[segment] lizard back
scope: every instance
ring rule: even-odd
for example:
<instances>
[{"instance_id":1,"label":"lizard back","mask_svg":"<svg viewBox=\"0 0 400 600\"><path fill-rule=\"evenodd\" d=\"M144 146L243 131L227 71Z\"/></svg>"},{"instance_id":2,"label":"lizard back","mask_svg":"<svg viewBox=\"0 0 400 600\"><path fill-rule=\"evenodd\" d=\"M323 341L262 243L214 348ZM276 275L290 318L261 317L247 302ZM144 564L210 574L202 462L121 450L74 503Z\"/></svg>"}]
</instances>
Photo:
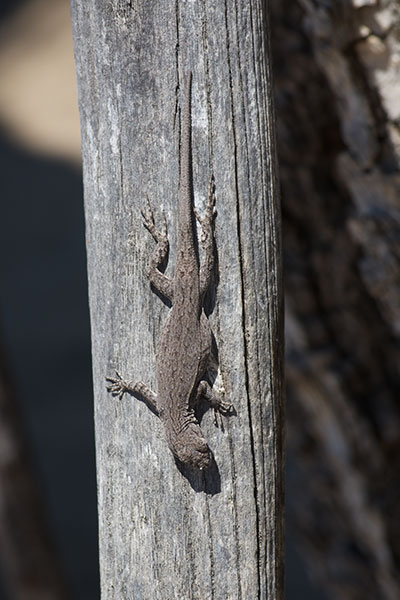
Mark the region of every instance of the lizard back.
<instances>
[{"instance_id":1,"label":"lizard back","mask_svg":"<svg viewBox=\"0 0 400 600\"><path fill-rule=\"evenodd\" d=\"M199 381L204 372L211 346L211 333L201 305L199 273L199 261L196 248L195 225L193 206L191 137L191 87L192 75L190 71L187 78L186 101L183 116L178 204L178 238L176 262L173 283L173 304L162 331L157 361L158 386L160 402L164 408L163 416L169 444L174 453L182 459L182 452L199 451L202 456L200 463L209 464L209 450L194 413L194 401ZM207 322L206 328L203 320Z\"/></svg>"}]
</instances>

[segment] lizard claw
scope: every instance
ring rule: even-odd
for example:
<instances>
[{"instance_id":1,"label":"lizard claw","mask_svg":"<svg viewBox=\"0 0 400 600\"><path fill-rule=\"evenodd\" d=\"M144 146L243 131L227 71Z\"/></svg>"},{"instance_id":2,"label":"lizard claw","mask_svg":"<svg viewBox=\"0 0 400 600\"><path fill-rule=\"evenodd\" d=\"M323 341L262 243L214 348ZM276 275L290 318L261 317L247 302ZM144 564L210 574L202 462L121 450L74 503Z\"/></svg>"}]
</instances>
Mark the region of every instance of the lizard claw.
<instances>
[{"instance_id":1,"label":"lizard claw","mask_svg":"<svg viewBox=\"0 0 400 600\"><path fill-rule=\"evenodd\" d=\"M234 412L234 408L232 403L221 400L219 406L219 410L223 415L227 416L233 413Z\"/></svg>"}]
</instances>

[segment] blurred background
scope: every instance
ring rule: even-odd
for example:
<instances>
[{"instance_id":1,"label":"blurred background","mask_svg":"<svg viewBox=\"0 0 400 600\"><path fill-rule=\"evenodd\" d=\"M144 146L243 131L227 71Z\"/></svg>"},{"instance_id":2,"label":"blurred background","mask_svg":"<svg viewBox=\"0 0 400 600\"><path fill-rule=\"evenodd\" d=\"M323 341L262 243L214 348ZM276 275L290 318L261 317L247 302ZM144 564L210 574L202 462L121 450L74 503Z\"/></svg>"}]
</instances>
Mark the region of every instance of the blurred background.
<instances>
[{"instance_id":1,"label":"blurred background","mask_svg":"<svg viewBox=\"0 0 400 600\"><path fill-rule=\"evenodd\" d=\"M81 169L79 120L69 2L62 0L30 0L17 2L2 2L0 12L0 165L3 214L0 220L0 274L1 279L0 346L2 350L0 369L0 477L0 577L3 583L0 597L9 600L29 599L46 600L62 598L90 600L99 598L97 551L97 518L90 343Z\"/></svg>"},{"instance_id":2,"label":"blurred background","mask_svg":"<svg viewBox=\"0 0 400 600\"><path fill-rule=\"evenodd\" d=\"M286 595L287 600L395 600L400 598L400 512L398 472L400 442L399 381L400 286L399 202L400 110L400 11L397 1L350 0L271 0L271 29L283 213L286 304L288 427L287 501L288 505ZM99 599L93 414L79 123L69 6L68 0L3 0L0 10L0 156L3 208L0 230L0 598L10 600Z\"/></svg>"}]
</instances>

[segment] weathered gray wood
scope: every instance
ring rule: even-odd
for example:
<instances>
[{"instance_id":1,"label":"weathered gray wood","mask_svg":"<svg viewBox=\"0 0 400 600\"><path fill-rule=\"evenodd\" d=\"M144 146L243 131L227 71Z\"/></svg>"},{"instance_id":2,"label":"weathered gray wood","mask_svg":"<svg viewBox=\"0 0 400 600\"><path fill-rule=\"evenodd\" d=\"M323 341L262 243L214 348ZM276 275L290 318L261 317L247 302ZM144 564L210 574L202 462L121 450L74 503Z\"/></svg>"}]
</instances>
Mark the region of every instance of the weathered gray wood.
<instances>
[{"instance_id":1,"label":"weathered gray wood","mask_svg":"<svg viewBox=\"0 0 400 600\"><path fill-rule=\"evenodd\" d=\"M82 128L93 361L99 505L101 582L103 600L128 599L283 598L283 499L282 328L279 201L277 186L269 58L265 4L258 0L222 3L73 0L72 5ZM185 75L190 68L193 72L192 125L195 203L200 212L205 205L210 171L214 172L216 185L218 274L210 319L218 348L220 369L215 386L224 387L238 414L225 421L225 431L215 428L211 411L205 413L201 424L219 467L204 475L180 472L166 444L161 424L144 404L127 395L118 402L107 394L104 379L116 366L127 378L144 381L155 389L155 354L161 327L168 309L150 289L145 270L154 242L143 227L139 209L148 195L158 220L165 209L171 245L168 273L172 273L175 254L180 127Z\"/></svg>"}]
</instances>

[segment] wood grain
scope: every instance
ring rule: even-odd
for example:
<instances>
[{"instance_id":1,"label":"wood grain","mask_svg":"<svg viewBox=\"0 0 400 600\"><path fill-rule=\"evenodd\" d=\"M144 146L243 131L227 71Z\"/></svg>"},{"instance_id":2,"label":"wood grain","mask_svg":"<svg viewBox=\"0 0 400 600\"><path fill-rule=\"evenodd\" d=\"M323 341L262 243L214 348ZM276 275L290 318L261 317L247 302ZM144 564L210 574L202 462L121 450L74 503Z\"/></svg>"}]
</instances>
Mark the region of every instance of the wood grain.
<instances>
[{"instance_id":1,"label":"wood grain","mask_svg":"<svg viewBox=\"0 0 400 600\"><path fill-rule=\"evenodd\" d=\"M152 3L72 0L72 9L81 115L93 361L99 506L101 582L103 600L127 598L142 599L279 599L283 597L283 509L282 306L280 224L266 12L265 3L255 1L214 5L203 2ZM178 469L164 439L161 422L143 404L127 395L119 402L108 396L103 378L116 367L132 380L142 380L155 390L155 351L168 309L150 289L145 273L153 244L141 221L140 210L148 194L158 220L165 209L171 246L168 274L175 264L179 150L186 71L193 71L192 132L195 205L201 213L206 203L210 172L215 173L217 278L207 303L218 350L219 368L216 384L234 404L238 415L225 421L225 431L214 427L212 411L205 412L201 424L218 466L205 474Z\"/></svg>"}]
</instances>

